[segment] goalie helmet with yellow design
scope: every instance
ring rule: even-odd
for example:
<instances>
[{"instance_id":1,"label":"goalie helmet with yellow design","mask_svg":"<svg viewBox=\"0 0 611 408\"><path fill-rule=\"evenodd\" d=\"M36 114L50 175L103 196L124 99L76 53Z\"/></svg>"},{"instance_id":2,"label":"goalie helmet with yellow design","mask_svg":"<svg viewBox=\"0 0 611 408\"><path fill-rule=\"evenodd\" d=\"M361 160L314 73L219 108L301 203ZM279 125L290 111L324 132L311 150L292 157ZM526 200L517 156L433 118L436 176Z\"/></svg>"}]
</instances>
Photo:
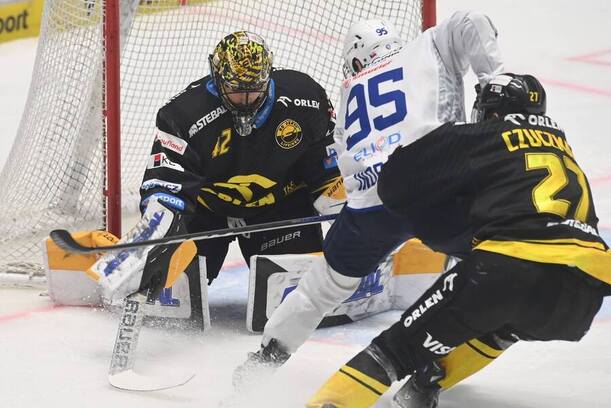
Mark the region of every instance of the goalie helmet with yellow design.
<instances>
[{"instance_id":1,"label":"goalie helmet with yellow design","mask_svg":"<svg viewBox=\"0 0 611 408\"><path fill-rule=\"evenodd\" d=\"M269 93L270 77L272 69L272 54L261 36L247 31L238 31L228 35L219 42L210 58L211 74L223 104L232 114L236 129L240 135L245 136L251 133L257 111L262 107Z\"/></svg>"}]
</instances>

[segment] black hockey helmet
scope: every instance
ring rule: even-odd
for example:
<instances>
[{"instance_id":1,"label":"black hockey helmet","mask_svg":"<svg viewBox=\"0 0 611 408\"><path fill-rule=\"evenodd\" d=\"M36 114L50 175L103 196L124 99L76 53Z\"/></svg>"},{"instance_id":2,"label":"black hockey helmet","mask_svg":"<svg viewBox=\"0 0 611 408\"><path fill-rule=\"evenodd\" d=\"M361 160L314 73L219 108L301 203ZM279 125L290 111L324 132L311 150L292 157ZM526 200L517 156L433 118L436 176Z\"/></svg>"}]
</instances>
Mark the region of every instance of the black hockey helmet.
<instances>
[{"instance_id":1,"label":"black hockey helmet","mask_svg":"<svg viewBox=\"0 0 611 408\"><path fill-rule=\"evenodd\" d=\"M224 106L232 113L237 131L243 136L248 135L251 131L256 113L266 100L269 90L270 77L272 69L272 54L262 37L256 34L245 31L237 31L226 36L218 43L210 57L211 74Z\"/></svg>"},{"instance_id":2,"label":"black hockey helmet","mask_svg":"<svg viewBox=\"0 0 611 408\"><path fill-rule=\"evenodd\" d=\"M471 121L478 122L489 118L491 113L496 113L500 116L513 113L535 114L542 115L546 113L546 94L542 85L534 76L526 74L520 75L509 73L505 73L495 77L481 90L476 86L478 93L473 109Z\"/></svg>"}]
</instances>

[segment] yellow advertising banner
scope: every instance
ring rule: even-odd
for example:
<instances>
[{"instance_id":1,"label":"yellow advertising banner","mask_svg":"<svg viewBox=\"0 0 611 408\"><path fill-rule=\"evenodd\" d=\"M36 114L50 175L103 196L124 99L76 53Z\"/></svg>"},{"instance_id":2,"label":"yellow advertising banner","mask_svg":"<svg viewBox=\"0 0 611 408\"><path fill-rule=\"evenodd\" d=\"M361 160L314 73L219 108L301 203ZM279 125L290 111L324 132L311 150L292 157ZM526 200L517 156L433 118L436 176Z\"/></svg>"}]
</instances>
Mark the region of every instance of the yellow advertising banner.
<instances>
[{"instance_id":1,"label":"yellow advertising banner","mask_svg":"<svg viewBox=\"0 0 611 408\"><path fill-rule=\"evenodd\" d=\"M39 34L42 11L44 4L44 0L28 0L24 1L12 0L0 0L0 43L16 39L36 36Z\"/></svg>"}]
</instances>

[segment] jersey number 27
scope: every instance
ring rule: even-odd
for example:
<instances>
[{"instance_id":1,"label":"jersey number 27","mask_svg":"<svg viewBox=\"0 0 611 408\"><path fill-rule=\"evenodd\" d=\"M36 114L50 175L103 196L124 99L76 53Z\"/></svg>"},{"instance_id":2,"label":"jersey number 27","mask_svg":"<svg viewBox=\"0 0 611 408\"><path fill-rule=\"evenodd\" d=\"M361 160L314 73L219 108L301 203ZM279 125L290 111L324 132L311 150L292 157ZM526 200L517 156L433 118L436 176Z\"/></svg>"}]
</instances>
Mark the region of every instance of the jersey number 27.
<instances>
[{"instance_id":1,"label":"jersey number 27","mask_svg":"<svg viewBox=\"0 0 611 408\"><path fill-rule=\"evenodd\" d=\"M367 137L371 132L371 125L369 115L369 107L380 107L391 103L395 106L391 113L386 116L380 115L373 118L373 125L376 130L381 131L402 121L407 116L406 99L405 93L399 89L399 85L403 79L403 68L400 67L395 69L384 72L370 78L367 82L367 93L364 84L359 83L351 88L346 104L345 121L345 127L347 131L353 123L358 122L361 129L347 137L347 150L349 150L358 143ZM394 90L387 91L381 94L380 85L391 80L394 85ZM356 103L356 108L350 113L350 104L354 99Z\"/></svg>"}]
</instances>

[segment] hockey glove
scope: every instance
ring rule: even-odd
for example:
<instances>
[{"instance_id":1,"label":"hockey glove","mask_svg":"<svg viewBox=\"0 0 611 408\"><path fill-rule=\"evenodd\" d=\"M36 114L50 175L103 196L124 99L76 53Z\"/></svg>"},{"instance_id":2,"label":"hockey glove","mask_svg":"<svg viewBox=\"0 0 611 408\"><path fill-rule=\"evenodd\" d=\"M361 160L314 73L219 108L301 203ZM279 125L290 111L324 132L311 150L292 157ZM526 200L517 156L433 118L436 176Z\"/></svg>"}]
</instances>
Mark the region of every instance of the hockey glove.
<instances>
[{"instance_id":1,"label":"hockey glove","mask_svg":"<svg viewBox=\"0 0 611 408\"><path fill-rule=\"evenodd\" d=\"M148 289L151 297L156 297L164 287L170 287L190 263L196 255L197 250L193 241L186 241L182 243L130 249L119 252L110 252L101 257L87 272L88 276L99 282L104 300L109 303L122 299L133 293ZM186 233L185 220L185 215L173 209L166 206L153 197L149 201L145 211L140 221L120 242L131 242L161 238L167 236Z\"/></svg>"}]
</instances>

